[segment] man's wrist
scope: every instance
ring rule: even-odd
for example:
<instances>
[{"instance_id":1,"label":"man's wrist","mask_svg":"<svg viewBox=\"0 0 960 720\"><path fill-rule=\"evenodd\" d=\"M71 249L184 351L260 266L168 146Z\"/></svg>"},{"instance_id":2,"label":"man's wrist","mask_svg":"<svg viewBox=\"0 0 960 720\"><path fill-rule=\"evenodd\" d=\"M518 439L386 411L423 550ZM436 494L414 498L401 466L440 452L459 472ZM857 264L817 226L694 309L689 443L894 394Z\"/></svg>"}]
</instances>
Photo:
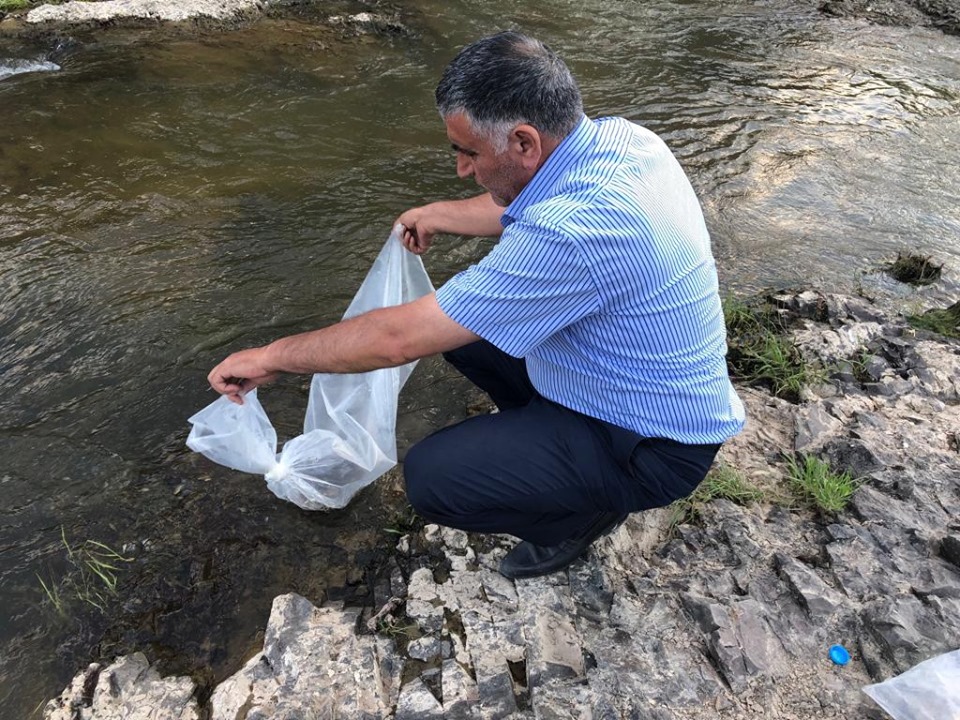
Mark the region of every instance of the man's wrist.
<instances>
[{"instance_id":1,"label":"man's wrist","mask_svg":"<svg viewBox=\"0 0 960 720\"><path fill-rule=\"evenodd\" d=\"M290 338L282 338L277 340L259 348L260 354L260 363L265 374L271 374L283 372L290 372L286 368L285 356L287 351L284 346L285 342Z\"/></svg>"}]
</instances>

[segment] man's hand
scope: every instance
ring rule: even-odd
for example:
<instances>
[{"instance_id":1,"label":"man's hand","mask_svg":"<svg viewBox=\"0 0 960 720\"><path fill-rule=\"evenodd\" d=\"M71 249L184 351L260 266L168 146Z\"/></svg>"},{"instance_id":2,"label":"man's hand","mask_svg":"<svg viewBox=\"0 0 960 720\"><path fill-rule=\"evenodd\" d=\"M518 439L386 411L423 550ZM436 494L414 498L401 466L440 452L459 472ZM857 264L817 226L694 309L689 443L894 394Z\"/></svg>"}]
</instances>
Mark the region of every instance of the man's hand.
<instances>
[{"instance_id":1,"label":"man's hand","mask_svg":"<svg viewBox=\"0 0 960 720\"><path fill-rule=\"evenodd\" d=\"M500 220L504 209L495 203L489 193L461 200L445 201L436 202L410 209L399 216L395 222L405 226L400 239L407 250L418 255L424 253L429 249L436 234L441 233L456 235L483 236L499 236L503 229Z\"/></svg>"},{"instance_id":2,"label":"man's hand","mask_svg":"<svg viewBox=\"0 0 960 720\"><path fill-rule=\"evenodd\" d=\"M402 243L407 250L418 255L425 253L431 245L434 235L438 232L438 228L431 222L429 206L421 206L406 211L397 218L396 222L404 226L401 238Z\"/></svg>"},{"instance_id":3,"label":"man's hand","mask_svg":"<svg viewBox=\"0 0 960 720\"><path fill-rule=\"evenodd\" d=\"M280 374L267 366L267 347L259 347L241 351L230 355L213 369L208 376L211 387L234 403L243 404L243 395L261 385L272 381Z\"/></svg>"}]
</instances>

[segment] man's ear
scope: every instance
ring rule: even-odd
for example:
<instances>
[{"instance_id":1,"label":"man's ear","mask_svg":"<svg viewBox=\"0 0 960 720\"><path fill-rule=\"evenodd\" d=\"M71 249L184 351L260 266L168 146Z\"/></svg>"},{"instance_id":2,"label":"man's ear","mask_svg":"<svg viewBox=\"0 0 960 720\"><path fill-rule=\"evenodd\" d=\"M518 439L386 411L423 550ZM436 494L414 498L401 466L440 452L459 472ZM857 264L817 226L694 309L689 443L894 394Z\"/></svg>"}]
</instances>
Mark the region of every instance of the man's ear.
<instances>
[{"instance_id":1,"label":"man's ear","mask_svg":"<svg viewBox=\"0 0 960 720\"><path fill-rule=\"evenodd\" d=\"M543 155L543 138L536 128L528 124L521 124L514 128L510 135L509 146L511 150L520 156L521 161L525 167L537 168Z\"/></svg>"}]
</instances>

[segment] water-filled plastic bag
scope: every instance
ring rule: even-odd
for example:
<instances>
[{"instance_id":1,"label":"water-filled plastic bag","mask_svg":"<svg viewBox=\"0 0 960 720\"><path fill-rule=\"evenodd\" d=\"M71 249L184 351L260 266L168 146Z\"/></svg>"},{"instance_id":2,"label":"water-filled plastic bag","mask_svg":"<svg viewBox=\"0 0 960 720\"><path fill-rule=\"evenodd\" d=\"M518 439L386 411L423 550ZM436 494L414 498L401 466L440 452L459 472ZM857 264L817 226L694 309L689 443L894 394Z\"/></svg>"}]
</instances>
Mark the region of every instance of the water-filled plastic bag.
<instances>
[{"instance_id":1,"label":"water-filled plastic bag","mask_svg":"<svg viewBox=\"0 0 960 720\"><path fill-rule=\"evenodd\" d=\"M272 493L305 509L343 508L357 492L397 464L396 441L396 419L398 394L417 363L413 362L402 366L354 374L315 374L312 379L303 433L285 443L281 452L277 453L277 435L254 390L245 396L243 406L222 397L188 419L192 426L187 442L191 449L224 466L244 472L264 475ZM391 234L344 315L344 320L374 309L409 302L433 291L433 287L419 257L405 250L399 240L399 225Z\"/></svg>"}]
</instances>

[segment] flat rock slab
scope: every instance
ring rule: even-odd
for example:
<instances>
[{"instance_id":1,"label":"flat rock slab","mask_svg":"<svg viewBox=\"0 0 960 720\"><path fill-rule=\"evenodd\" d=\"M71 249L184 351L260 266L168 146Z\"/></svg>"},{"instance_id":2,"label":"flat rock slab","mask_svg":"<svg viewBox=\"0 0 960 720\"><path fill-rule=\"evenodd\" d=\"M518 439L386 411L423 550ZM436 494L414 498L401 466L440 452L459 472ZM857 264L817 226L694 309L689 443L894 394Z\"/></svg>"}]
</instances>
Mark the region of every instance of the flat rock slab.
<instances>
[{"instance_id":1,"label":"flat rock slab","mask_svg":"<svg viewBox=\"0 0 960 720\"><path fill-rule=\"evenodd\" d=\"M263 3L259 0L183 0L177 3L166 0L106 0L101 2L82 2L74 1L59 5L43 5L29 11L25 18L27 23L74 23L103 22L125 18L177 22L203 17L219 20L227 20L262 7Z\"/></svg>"}]
</instances>

